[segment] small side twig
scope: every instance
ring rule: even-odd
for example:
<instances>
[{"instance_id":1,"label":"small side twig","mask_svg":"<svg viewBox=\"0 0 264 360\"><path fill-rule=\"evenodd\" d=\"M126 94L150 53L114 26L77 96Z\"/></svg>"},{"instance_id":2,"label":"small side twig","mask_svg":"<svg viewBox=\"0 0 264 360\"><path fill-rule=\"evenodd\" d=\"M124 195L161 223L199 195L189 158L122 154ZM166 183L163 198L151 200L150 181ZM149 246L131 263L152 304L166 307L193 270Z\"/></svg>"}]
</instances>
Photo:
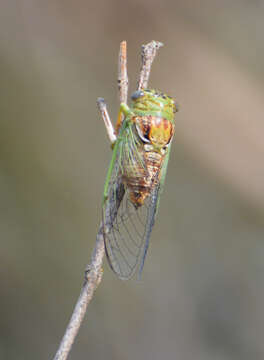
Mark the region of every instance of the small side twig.
<instances>
[{"instance_id":1,"label":"small side twig","mask_svg":"<svg viewBox=\"0 0 264 360\"><path fill-rule=\"evenodd\" d=\"M113 144L114 144L116 140L116 136L115 131L110 118L105 101L103 98L98 98L97 100L97 104L106 128L107 134L112 145Z\"/></svg>"},{"instance_id":2,"label":"small side twig","mask_svg":"<svg viewBox=\"0 0 264 360\"><path fill-rule=\"evenodd\" d=\"M87 307L92 298L97 287L101 281L103 272L102 268L103 258L105 253L103 232L108 230L105 228L106 224L101 224L96 239L95 247L92 254L90 263L87 265L85 273L84 282L80 295L75 306L74 310L59 347L53 360L66 360L70 351L85 315ZM142 89L147 87L149 77L152 63L155 57L157 49L163 44L153 41L151 43L142 46L142 65L138 85L138 89ZM120 102L127 102L128 85L127 70L126 41L123 41L120 46L118 79ZM103 98L98 98L98 106L106 126L111 143L115 141L115 136L112 124ZM111 207L105 210L111 213Z\"/></svg>"}]
</instances>

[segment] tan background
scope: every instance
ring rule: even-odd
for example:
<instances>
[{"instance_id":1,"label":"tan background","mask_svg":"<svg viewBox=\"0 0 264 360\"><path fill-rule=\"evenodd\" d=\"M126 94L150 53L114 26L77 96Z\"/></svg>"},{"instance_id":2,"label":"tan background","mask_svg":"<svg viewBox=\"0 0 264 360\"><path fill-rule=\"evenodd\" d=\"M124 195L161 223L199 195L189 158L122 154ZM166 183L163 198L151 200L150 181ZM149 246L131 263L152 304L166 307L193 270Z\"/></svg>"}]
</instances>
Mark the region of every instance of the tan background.
<instances>
[{"instance_id":1,"label":"tan background","mask_svg":"<svg viewBox=\"0 0 264 360\"><path fill-rule=\"evenodd\" d=\"M29 0L1 0L0 7L0 232L1 239L0 264L0 359L38 360L52 359L80 290L84 268L89 259L100 219L103 184L111 154L104 127L96 109L96 97L106 97L112 118L116 118L118 103L116 84L118 47L121 40L128 40L130 91L135 89L140 60L140 45L154 39L164 42L152 70L150 85L174 96L181 105L165 189L141 282L124 282L117 280L105 263L103 279L89 310L69 359L126 359L233 360L264 359L264 308L264 198L263 133L264 77L263 62L264 2L260 0L147 1Z\"/></svg>"}]
</instances>

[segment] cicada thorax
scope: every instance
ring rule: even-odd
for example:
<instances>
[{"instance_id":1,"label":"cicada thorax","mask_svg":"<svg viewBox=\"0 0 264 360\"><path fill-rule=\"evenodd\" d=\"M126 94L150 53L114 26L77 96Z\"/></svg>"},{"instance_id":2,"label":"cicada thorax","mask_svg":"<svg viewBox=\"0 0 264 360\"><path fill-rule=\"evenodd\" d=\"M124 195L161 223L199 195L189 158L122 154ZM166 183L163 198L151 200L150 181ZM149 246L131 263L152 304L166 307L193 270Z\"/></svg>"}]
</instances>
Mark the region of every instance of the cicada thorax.
<instances>
[{"instance_id":1,"label":"cicada thorax","mask_svg":"<svg viewBox=\"0 0 264 360\"><path fill-rule=\"evenodd\" d=\"M149 195L154 187L158 185L160 178L161 169L168 149L168 145L172 138L174 131L174 127L172 123L166 119L151 115L147 115L145 116L136 116L132 118L133 125L133 130L137 138L138 156L139 161L137 160L133 167L133 169L128 167L128 173L124 173L124 180L130 191L130 199L136 207L143 205L145 200Z\"/></svg>"}]
</instances>

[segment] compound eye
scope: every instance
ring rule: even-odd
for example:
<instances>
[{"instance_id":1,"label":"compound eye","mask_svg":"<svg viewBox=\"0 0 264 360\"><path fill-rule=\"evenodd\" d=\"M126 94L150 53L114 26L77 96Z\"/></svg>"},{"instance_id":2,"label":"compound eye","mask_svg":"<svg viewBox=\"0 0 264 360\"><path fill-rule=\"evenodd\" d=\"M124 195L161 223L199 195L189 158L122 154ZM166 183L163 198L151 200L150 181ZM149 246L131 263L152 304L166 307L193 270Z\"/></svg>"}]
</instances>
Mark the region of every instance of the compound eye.
<instances>
[{"instance_id":1,"label":"compound eye","mask_svg":"<svg viewBox=\"0 0 264 360\"><path fill-rule=\"evenodd\" d=\"M173 100L173 113L175 113L179 111L179 104L175 102L177 101Z\"/></svg>"},{"instance_id":2,"label":"compound eye","mask_svg":"<svg viewBox=\"0 0 264 360\"><path fill-rule=\"evenodd\" d=\"M144 92L140 90L137 90L139 91L135 91L131 96L131 99L134 101L138 99L139 99L139 98L144 96Z\"/></svg>"},{"instance_id":3,"label":"compound eye","mask_svg":"<svg viewBox=\"0 0 264 360\"><path fill-rule=\"evenodd\" d=\"M175 101L175 112L178 112L179 110L179 103L178 105Z\"/></svg>"}]
</instances>

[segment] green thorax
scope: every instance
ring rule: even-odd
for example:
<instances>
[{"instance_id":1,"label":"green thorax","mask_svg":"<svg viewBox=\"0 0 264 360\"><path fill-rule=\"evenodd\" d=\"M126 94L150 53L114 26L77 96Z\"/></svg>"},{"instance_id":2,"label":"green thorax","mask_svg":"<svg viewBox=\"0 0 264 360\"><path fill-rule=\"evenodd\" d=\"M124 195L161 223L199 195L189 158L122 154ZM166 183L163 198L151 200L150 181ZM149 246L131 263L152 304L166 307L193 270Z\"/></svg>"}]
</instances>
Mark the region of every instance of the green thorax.
<instances>
[{"instance_id":1,"label":"green thorax","mask_svg":"<svg viewBox=\"0 0 264 360\"><path fill-rule=\"evenodd\" d=\"M177 110L178 112L178 108L174 100L169 96L156 90L152 89L147 89L145 90L139 90L132 94L131 98L133 102L132 103L131 108L132 112L136 115L143 116L150 115L159 117L164 118L173 123L174 123L174 117Z\"/></svg>"}]
</instances>

